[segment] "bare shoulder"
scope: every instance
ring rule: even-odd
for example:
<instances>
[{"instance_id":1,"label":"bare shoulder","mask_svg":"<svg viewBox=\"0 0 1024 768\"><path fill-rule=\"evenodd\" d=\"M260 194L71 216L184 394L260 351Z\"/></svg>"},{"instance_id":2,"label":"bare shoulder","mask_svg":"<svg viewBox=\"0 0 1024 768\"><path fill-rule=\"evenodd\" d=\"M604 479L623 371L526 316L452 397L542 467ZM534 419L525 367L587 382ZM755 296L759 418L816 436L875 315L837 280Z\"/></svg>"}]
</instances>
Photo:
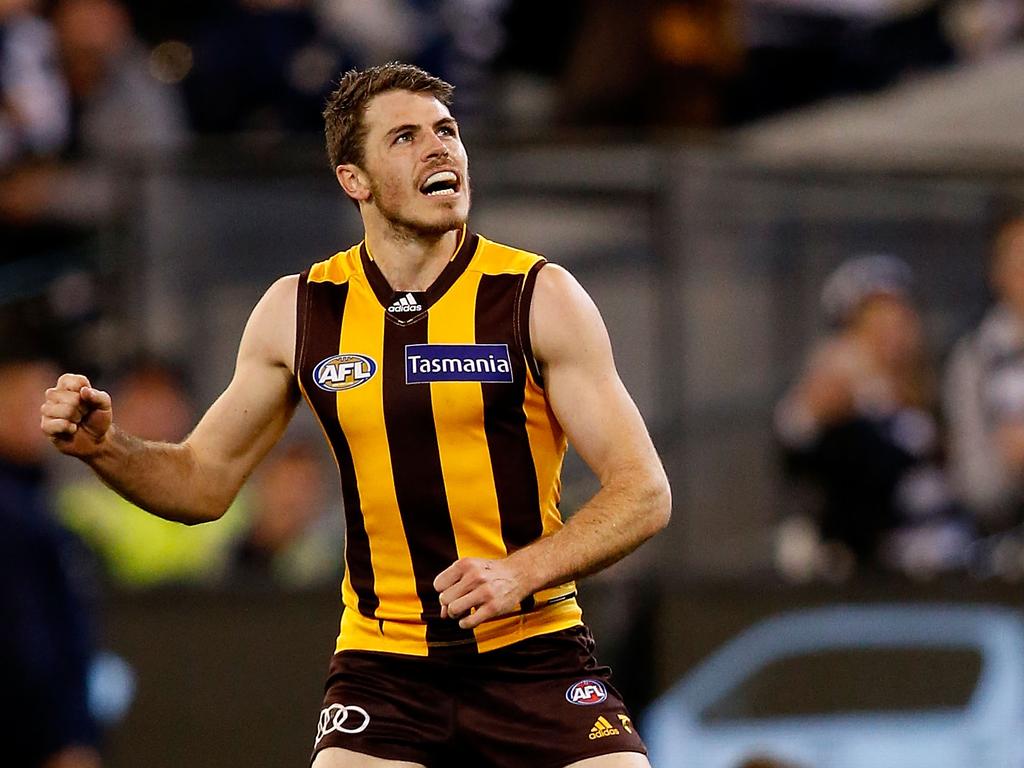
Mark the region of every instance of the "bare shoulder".
<instances>
[{"instance_id":1,"label":"bare shoulder","mask_svg":"<svg viewBox=\"0 0 1024 768\"><path fill-rule=\"evenodd\" d=\"M567 301L572 302L582 300L590 301L589 297L574 276L566 269L557 264L547 263L538 271L534 293L534 306L542 310L557 311L562 304Z\"/></svg>"},{"instance_id":2,"label":"bare shoulder","mask_svg":"<svg viewBox=\"0 0 1024 768\"><path fill-rule=\"evenodd\" d=\"M592 352L604 354L606 350L610 351L606 329L597 307L583 287L569 271L557 265L547 264L538 273L530 313L530 330L533 349L538 361L543 364L563 357Z\"/></svg>"},{"instance_id":3,"label":"bare shoulder","mask_svg":"<svg viewBox=\"0 0 1024 768\"><path fill-rule=\"evenodd\" d=\"M253 310L246 327L239 355L247 355L274 365L292 367L294 354L296 329L296 305L299 280L299 275L288 275L278 279L270 286Z\"/></svg>"}]
</instances>

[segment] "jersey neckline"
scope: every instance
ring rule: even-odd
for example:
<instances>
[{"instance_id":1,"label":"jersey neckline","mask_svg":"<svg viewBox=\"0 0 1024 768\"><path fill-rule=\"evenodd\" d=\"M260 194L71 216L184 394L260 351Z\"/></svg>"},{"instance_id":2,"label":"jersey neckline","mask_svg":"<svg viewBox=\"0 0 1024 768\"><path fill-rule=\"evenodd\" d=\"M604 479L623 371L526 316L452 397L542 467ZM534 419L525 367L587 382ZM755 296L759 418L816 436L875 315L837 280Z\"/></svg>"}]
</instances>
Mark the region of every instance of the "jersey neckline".
<instances>
[{"instance_id":1,"label":"jersey neckline","mask_svg":"<svg viewBox=\"0 0 1024 768\"><path fill-rule=\"evenodd\" d=\"M385 318L400 325L409 325L425 317L429 308L439 300L465 271L474 256L480 239L478 234L470 232L464 225L461 234L461 240L453 256L430 286L423 292L411 292L418 295L423 308L414 318L402 319L386 311L393 301L396 293L370 254L364 239L360 244L359 251L363 271L378 302L385 310Z\"/></svg>"}]
</instances>

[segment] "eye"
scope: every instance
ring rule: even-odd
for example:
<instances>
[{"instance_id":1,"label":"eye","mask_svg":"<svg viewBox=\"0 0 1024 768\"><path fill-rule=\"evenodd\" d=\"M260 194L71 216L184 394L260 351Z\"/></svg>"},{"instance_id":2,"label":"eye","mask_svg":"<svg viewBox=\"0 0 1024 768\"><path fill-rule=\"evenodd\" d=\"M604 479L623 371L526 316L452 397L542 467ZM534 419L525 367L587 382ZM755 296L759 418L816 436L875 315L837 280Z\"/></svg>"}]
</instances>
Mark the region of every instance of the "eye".
<instances>
[{"instance_id":1,"label":"eye","mask_svg":"<svg viewBox=\"0 0 1024 768\"><path fill-rule=\"evenodd\" d=\"M397 135L394 140L393 144L406 143L412 140L413 135L411 131L406 131Z\"/></svg>"},{"instance_id":2,"label":"eye","mask_svg":"<svg viewBox=\"0 0 1024 768\"><path fill-rule=\"evenodd\" d=\"M456 128L452 125L441 126L438 130L438 134L445 136L454 137L456 134Z\"/></svg>"}]
</instances>

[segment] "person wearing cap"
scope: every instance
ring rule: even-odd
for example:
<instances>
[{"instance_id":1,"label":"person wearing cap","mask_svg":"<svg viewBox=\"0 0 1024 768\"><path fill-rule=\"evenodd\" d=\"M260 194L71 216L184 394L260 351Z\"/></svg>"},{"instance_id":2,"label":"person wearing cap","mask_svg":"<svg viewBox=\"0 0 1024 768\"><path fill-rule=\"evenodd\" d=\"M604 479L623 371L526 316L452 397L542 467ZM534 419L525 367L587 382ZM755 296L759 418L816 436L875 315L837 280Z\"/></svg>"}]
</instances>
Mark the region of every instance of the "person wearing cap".
<instances>
[{"instance_id":1,"label":"person wearing cap","mask_svg":"<svg viewBox=\"0 0 1024 768\"><path fill-rule=\"evenodd\" d=\"M960 524L943 474L934 462L940 447L937 423L932 413L931 371L926 359L921 319L912 295L913 273L904 261L889 255L864 255L847 260L828 278L822 293L823 309L832 331L811 351L805 369L776 409L776 430L792 474L810 481L821 499L813 546L794 547L795 532L808 530L791 519L781 526L778 553L781 570L795 576L846 576L857 567L928 573L960 565L966 533Z\"/></svg>"},{"instance_id":2,"label":"person wearing cap","mask_svg":"<svg viewBox=\"0 0 1024 768\"><path fill-rule=\"evenodd\" d=\"M951 356L944 384L944 405L949 424L950 471L956 489L983 533L987 535L988 566L1004 576L1024 576L1024 550L1019 529L1024 521L1024 209L1001 222L995 239L989 280L997 300L978 326L959 340Z\"/></svg>"}]
</instances>

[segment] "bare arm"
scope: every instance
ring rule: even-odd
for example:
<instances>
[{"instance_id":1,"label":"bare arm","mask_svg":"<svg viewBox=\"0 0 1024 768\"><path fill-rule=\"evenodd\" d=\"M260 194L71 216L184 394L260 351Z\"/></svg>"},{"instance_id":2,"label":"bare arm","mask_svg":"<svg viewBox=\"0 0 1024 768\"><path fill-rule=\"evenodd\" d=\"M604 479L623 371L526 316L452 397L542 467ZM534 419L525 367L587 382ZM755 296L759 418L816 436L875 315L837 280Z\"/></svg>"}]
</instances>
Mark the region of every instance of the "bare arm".
<instances>
[{"instance_id":1,"label":"bare arm","mask_svg":"<svg viewBox=\"0 0 1024 768\"><path fill-rule=\"evenodd\" d=\"M596 307L580 285L565 270L549 265L539 272L531 312L531 336L551 407L573 445L602 483L599 492L571 518L560 531L538 540L498 562L464 557L437 577L434 583L440 594L443 615L463 616L459 624L467 629L515 608L529 594L599 571L628 554L667 525L671 506L669 484L640 414L616 372L608 335Z\"/></svg>"},{"instance_id":2,"label":"bare arm","mask_svg":"<svg viewBox=\"0 0 1024 768\"><path fill-rule=\"evenodd\" d=\"M293 413L298 399L290 368L294 348L297 277L291 275L276 282L256 306L244 331L232 380L186 440L178 444L143 441L120 430L113 423L111 396L92 387L84 376L65 373L47 394L42 409L42 427L59 451L82 459L109 485L128 500L162 518L190 524L218 519L225 512L251 471L282 434Z\"/></svg>"}]
</instances>

